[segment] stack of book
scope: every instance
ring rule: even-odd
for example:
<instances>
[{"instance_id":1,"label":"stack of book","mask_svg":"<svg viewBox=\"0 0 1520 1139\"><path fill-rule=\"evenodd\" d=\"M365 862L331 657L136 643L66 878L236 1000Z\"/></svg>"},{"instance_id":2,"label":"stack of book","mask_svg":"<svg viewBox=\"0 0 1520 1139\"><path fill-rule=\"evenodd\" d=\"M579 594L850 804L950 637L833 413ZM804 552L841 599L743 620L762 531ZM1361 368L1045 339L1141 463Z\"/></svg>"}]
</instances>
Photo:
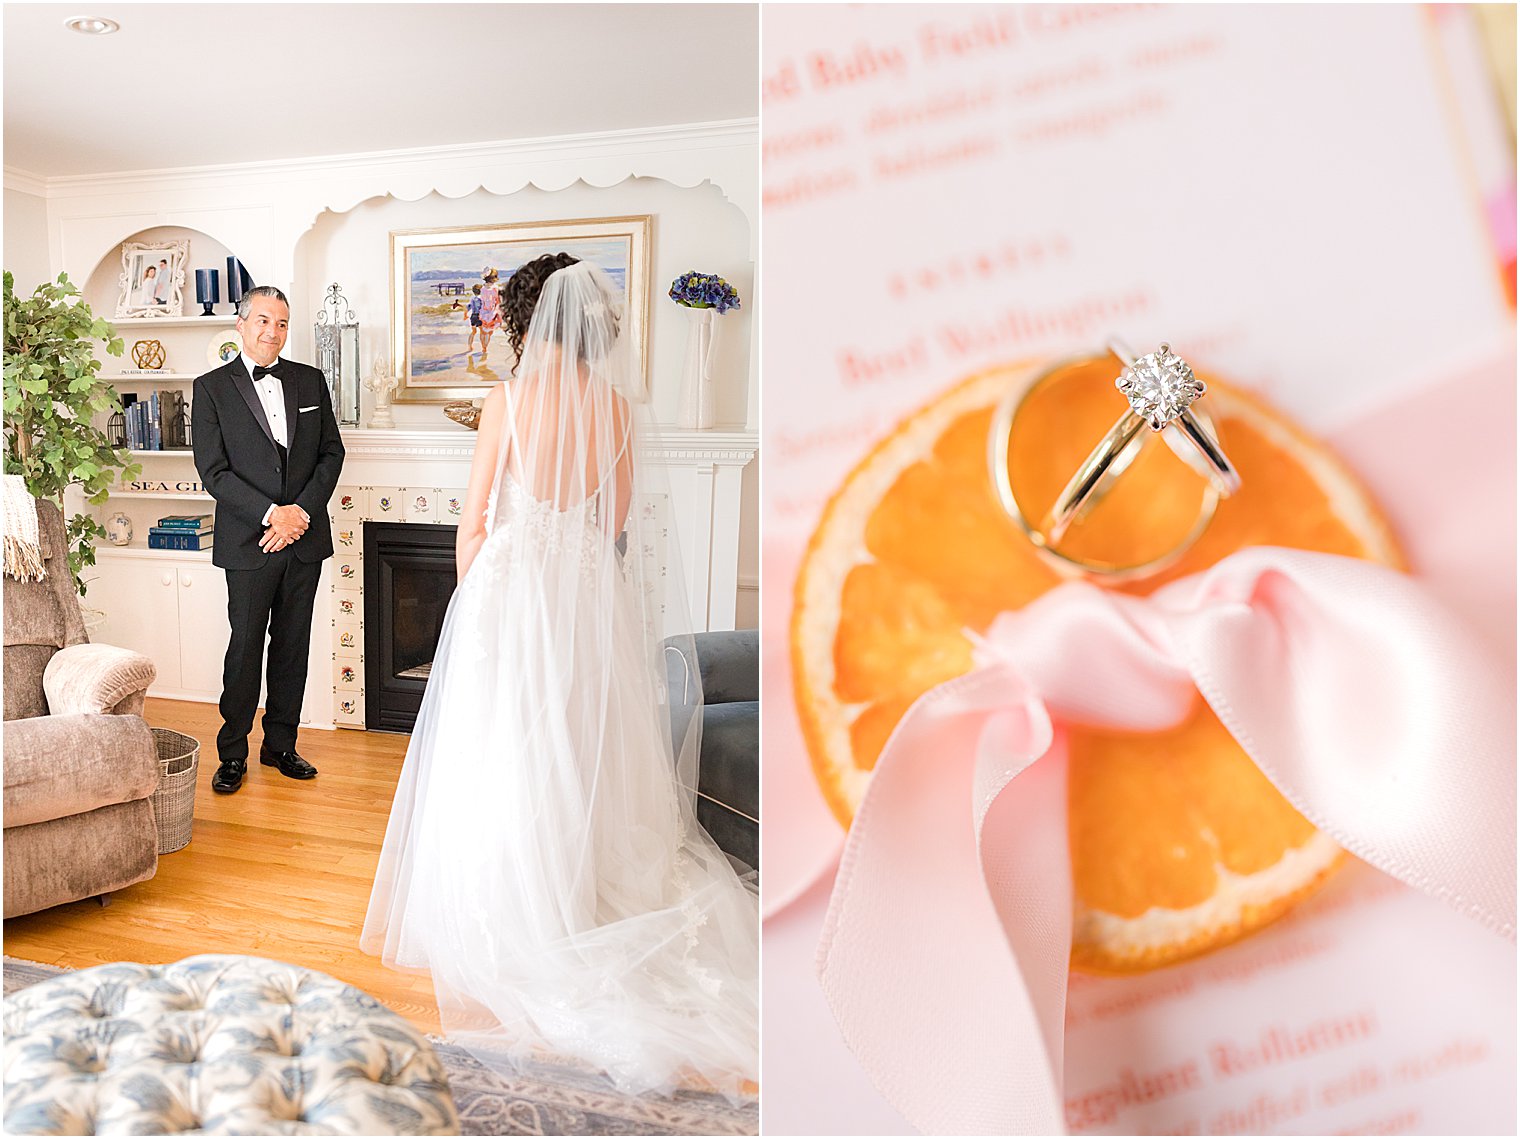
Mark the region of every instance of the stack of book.
<instances>
[{"instance_id":1,"label":"stack of book","mask_svg":"<svg viewBox=\"0 0 1520 1139\"><path fill-rule=\"evenodd\" d=\"M150 528L148 539L149 548L156 549L198 551L211 549L213 540L213 514L208 514L167 516L160 518L156 526Z\"/></svg>"},{"instance_id":2,"label":"stack of book","mask_svg":"<svg viewBox=\"0 0 1520 1139\"><path fill-rule=\"evenodd\" d=\"M188 413L182 390L161 391L154 391L145 399L133 399L130 395L124 398L124 414L127 446L132 449L158 451L170 449L183 449L189 445L187 437Z\"/></svg>"}]
</instances>

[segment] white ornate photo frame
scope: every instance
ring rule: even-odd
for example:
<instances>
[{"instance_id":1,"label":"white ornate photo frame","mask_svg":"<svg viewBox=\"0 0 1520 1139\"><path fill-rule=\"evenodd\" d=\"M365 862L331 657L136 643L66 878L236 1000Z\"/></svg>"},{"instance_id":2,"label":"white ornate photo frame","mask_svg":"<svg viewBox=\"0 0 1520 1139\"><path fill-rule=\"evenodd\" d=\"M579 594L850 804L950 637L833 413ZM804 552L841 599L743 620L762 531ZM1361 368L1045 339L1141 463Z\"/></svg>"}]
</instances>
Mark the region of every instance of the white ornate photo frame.
<instances>
[{"instance_id":1,"label":"white ornate photo frame","mask_svg":"<svg viewBox=\"0 0 1520 1139\"><path fill-rule=\"evenodd\" d=\"M185 280L185 267L188 261L188 240L151 243L129 242L122 244L122 271L119 278L119 295L115 315L119 318L162 318L183 316L183 292Z\"/></svg>"},{"instance_id":2,"label":"white ornate photo frame","mask_svg":"<svg viewBox=\"0 0 1520 1139\"><path fill-rule=\"evenodd\" d=\"M482 398L509 373L512 360L504 328L497 329L487 352L471 353L469 301L486 268L493 268L504 279L519 265L544 253L562 251L596 262L624 284L626 333L631 339L630 398L647 400L652 215L632 216L391 232L392 355L401 382L394 401L436 403ZM437 289L438 297L424 296L429 288Z\"/></svg>"}]
</instances>

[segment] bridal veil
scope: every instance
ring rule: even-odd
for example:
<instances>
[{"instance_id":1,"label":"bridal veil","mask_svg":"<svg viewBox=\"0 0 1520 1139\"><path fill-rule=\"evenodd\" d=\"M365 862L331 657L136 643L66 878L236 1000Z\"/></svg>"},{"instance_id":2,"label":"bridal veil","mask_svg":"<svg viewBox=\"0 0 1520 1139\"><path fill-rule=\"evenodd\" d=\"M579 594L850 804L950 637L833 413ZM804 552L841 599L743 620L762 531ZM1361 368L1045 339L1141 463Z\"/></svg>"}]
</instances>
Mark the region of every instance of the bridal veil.
<instances>
[{"instance_id":1,"label":"bridal veil","mask_svg":"<svg viewBox=\"0 0 1520 1139\"><path fill-rule=\"evenodd\" d=\"M697 824L694 803L702 718L699 682L689 675L667 684L663 636L692 628L673 580L681 564L662 502L641 409L625 395L630 352L616 287L603 270L579 261L548 274L497 408L500 422L483 545L454 594L396 794L361 944L395 967L431 972L445 1032L494 1068L568 1059L597 1067L630 1092L708 1085L736 1095L758 1070L758 922L753 888Z\"/></svg>"}]
</instances>

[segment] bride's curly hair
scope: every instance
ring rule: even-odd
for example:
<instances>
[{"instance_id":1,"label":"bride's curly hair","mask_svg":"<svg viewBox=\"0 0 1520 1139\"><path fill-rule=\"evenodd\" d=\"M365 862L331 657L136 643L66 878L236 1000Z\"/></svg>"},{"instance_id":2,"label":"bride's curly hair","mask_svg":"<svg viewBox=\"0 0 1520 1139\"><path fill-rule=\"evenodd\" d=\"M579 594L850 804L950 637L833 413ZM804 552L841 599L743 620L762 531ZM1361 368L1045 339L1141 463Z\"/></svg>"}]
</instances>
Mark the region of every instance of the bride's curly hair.
<instances>
[{"instance_id":1,"label":"bride's curly hair","mask_svg":"<svg viewBox=\"0 0 1520 1139\"><path fill-rule=\"evenodd\" d=\"M527 262L516 270L501 289L501 304L504 324L515 359L511 372L515 375L520 362L526 333L546 280L554 272L578 263L579 259L565 252L544 255Z\"/></svg>"}]
</instances>

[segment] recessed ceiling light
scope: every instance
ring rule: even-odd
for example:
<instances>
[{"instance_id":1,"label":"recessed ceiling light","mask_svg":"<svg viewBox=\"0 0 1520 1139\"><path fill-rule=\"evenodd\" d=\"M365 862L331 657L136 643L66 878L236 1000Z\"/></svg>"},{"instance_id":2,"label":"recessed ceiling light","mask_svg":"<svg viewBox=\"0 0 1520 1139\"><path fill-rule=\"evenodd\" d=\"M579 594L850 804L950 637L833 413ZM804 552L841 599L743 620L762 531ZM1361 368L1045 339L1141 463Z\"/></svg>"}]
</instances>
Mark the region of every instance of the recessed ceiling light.
<instances>
[{"instance_id":1,"label":"recessed ceiling light","mask_svg":"<svg viewBox=\"0 0 1520 1139\"><path fill-rule=\"evenodd\" d=\"M106 35L111 34L119 30L120 26L116 21L101 17L81 16L65 20L65 26L71 30L86 35Z\"/></svg>"}]
</instances>

